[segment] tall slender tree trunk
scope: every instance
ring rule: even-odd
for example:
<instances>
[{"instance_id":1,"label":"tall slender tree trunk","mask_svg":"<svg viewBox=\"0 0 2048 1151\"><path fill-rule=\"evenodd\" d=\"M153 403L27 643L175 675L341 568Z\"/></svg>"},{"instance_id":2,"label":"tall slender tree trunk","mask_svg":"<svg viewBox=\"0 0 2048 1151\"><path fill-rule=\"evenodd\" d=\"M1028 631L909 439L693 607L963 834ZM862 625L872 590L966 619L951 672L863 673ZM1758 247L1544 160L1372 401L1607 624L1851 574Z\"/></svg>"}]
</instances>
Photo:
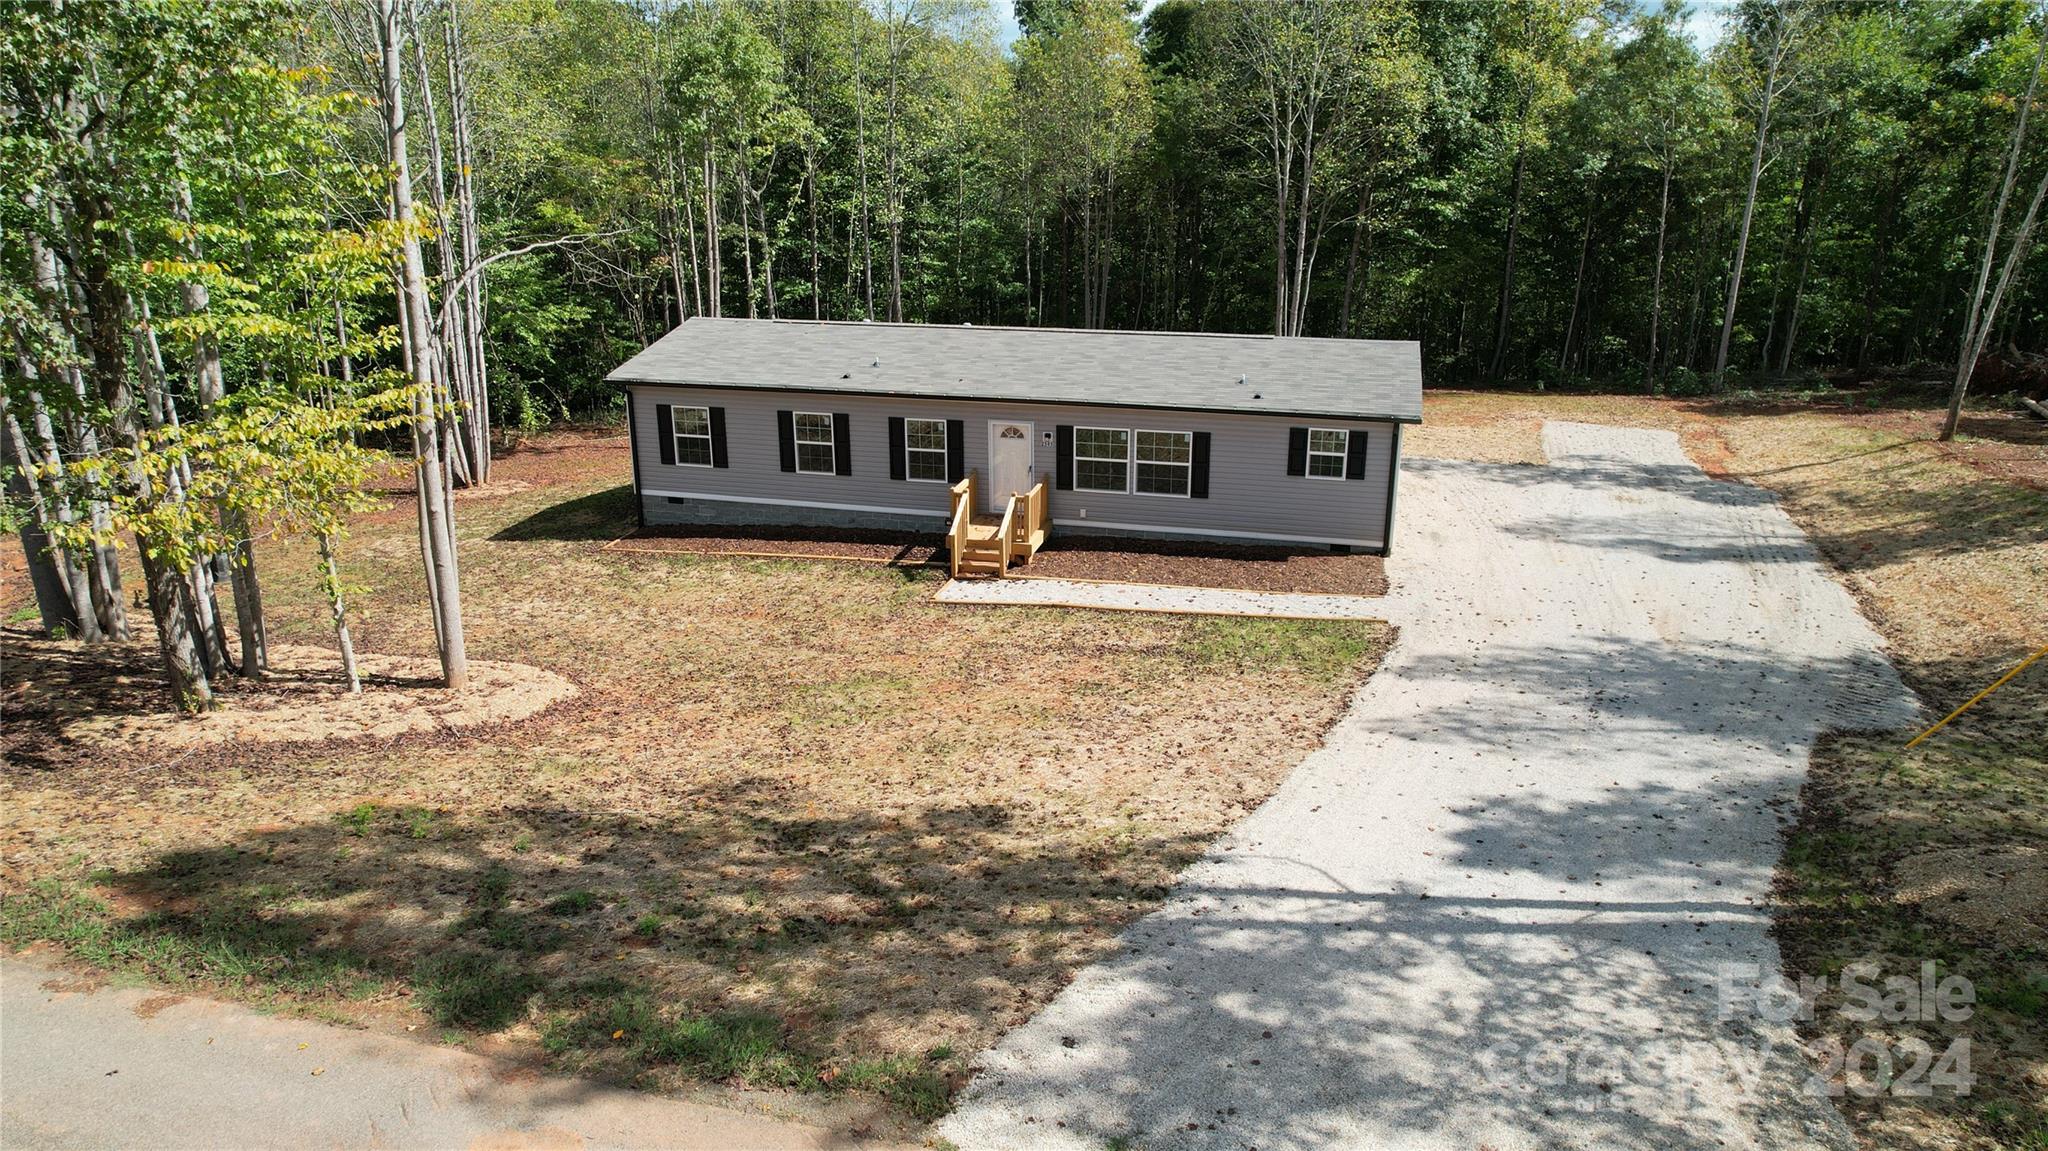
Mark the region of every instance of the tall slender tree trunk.
<instances>
[{"instance_id":1,"label":"tall slender tree trunk","mask_svg":"<svg viewBox=\"0 0 2048 1151\"><path fill-rule=\"evenodd\" d=\"M1764 161L1764 154L1770 126L1770 117L1785 49L1781 43L1773 47L1761 97L1745 197L1730 276L1711 385L1716 392L1725 390L1725 376L1754 212L1757 190ZM1781 40L1787 34L1781 29L1777 34Z\"/></svg>"},{"instance_id":2,"label":"tall slender tree trunk","mask_svg":"<svg viewBox=\"0 0 2048 1151\"><path fill-rule=\"evenodd\" d=\"M751 177L746 136L742 133L738 152L739 160L736 174L739 185L737 191L744 269L746 280L746 314L748 318L757 318L757 289L753 251L752 227L753 213L749 203L751 192Z\"/></svg>"},{"instance_id":3,"label":"tall slender tree trunk","mask_svg":"<svg viewBox=\"0 0 2048 1151\"><path fill-rule=\"evenodd\" d=\"M1526 130L1525 124L1518 145L1511 183L1511 203L1504 247L1502 284L1496 311L1494 340L1487 376L1488 384L1498 384L1504 375L1508 346L1509 323L1511 314L1515 268L1527 157Z\"/></svg>"},{"instance_id":4,"label":"tall slender tree trunk","mask_svg":"<svg viewBox=\"0 0 2048 1151\"><path fill-rule=\"evenodd\" d=\"M444 294L451 291L460 275L446 191L446 168L438 112L434 99L424 37L418 33L417 0L402 0L405 34L411 39L431 171L427 184L434 223L434 237L438 271ZM460 329L466 317L456 308L445 309L447 324L444 332L435 309L429 306L426 314L433 323L432 344L439 357L434 369L438 388L447 395L447 410L441 425L445 468L452 484L470 485L475 483L465 448L466 437L462 425L467 417L468 341Z\"/></svg>"},{"instance_id":5,"label":"tall slender tree trunk","mask_svg":"<svg viewBox=\"0 0 2048 1151\"><path fill-rule=\"evenodd\" d=\"M322 564L323 583L326 588L331 618L336 632L339 654L349 694L360 694L361 686L336 556L336 542L332 533L319 534L319 552Z\"/></svg>"},{"instance_id":6,"label":"tall slender tree trunk","mask_svg":"<svg viewBox=\"0 0 2048 1151\"><path fill-rule=\"evenodd\" d=\"M1094 327L1109 328L1111 280L1115 238L1115 206L1116 188L1114 168L1108 170L1105 180L1104 213L1103 231L1098 251L1099 280L1097 287L1097 314Z\"/></svg>"},{"instance_id":7,"label":"tall slender tree trunk","mask_svg":"<svg viewBox=\"0 0 2048 1151\"><path fill-rule=\"evenodd\" d=\"M1859 330L1854 365L1859 372L1867 369L1875 336L1877 302L1885 270L1888 265L1893 233L1901 191L1901 178L1895 170L1891 179L1887 181L1885 196L1878 215L1877 231L1865 277L1860 312Z\"/></svg>"},{"instance_id":8,"label":"tall slender tree trunk","mask_svg":"<svg viewBox=\"0 0 2048 1151\"><path fill-rule=\"evenodd\" d=\"M1275 261L1273 315L1274 335L1287 336L1287 321L1290 311L1289 288L1290 284L1287 237L1294 145L1291 130L1286 130L1276 111L1270 114L1269 145L1275 164L1274 197L1274 257ZM1274 99L1269 95L1269 105Z\"/></svg>"},{"instance_id":9,"label":"tall slender tree trunk","mask_svg":"<svg viewBox=\"0 0 2048 1151\"><path fill-rule=\"evenodd\" d=\"M0 441L0 465L7 468L8 495L27 514L22 517L18 532L40 621L47 635L76 636L82 629L82 620L91 618L89 610L81 615L73 598L71 576L65 565L62 549L53 546L47 526L56 521L55 509L33 470L34 456L5 392L0 392Z\"/></svg>"},{"instance_id":10,"label":"tall slender tree trunk","mask_svg":"<svg viewBox=\"0 0 2048 1151\"><path fill-rule=\"evenodd\" d=\"M1294 248L1291 272L1290 302L1287 334L1297 336L1304 333L1313 260L1313 250L1310 238L1310 221L1316 156L1315 105L1311 103L1307 115L1308 128L1301 148L1302 172L1297 194Z\"/></svg>"},{"instance_id":11,"label":"tall slender tree trunk","mask_svg":"<svg viewBox=\"0 0 2048 1151\"><path fill-rule=\"evenodd\" d=\"M1567 326L1558 363L1558 370L1561 375L1568 370L1572 350L1577 331L1590 248L1591 231L1597 199L1597 183L1589 185L1583 218L1581 250L1579 254Z\"/></svg>"},{"instance_id":12,"label":"tall slender tree trunk","mask_svg":"<svg viewBox=\"0 0 2048 1151\"><path fill-rule=\"evenodd\" d=\"M1645 363L1645 389L1653 395L1657 390L1657 361L1659 345L1662 293L1673 161L1668 145L1665 151L1661 182L1657 240L1654 261L1652 297L1649 320L1648 342Z\"/></svg>"},{"instance_id":13,"label":"tall slender tree trunk","mask_svg":"<svg viewBox=\"0 0 2048 1151\"><path fill-rule=\"evenodd\" d=\"M459 267L464 279L456 310L464 315L460 330L467 343L464 359L468 372L465 385L467 448L471 475L475 483L487 483L491 475L491 407L485 342L487 323L485 276L469 274L480 265L480 229L476 207L474 150L470 130L470 93L460 25L460 0L448 4L444 30L446 67L455 162L456 221L459 227Z\"/></svg>"},{"instance_id":14,"label":"tall slender tree trunk","mask_svg":"<svg viewBox=\"0 0 2048 1151\"><path fill-rule=\"evenodd\" d=\"M820 238L819 222L820 211L816 161L815 153L806 153L806 185L808 193L810 240L810 265L813 320L822 320L824 316L822 293Z\"/></svg>"},{"instance_id":15,"label":"tall slender tree trunk","mask_svg":"<svg viewBox=\"0 0 2048 1151\"><path fill-rule=\"evenodd\" d=\"M132 329L124 287L116 280L110 255L104 247L119 233L113 204L98 193L85 193L72 199L79 216L70 234L81 237L70 264L80 272L72 285L83 303L78 319L99 399L106 412L105 427L114 448L135 461L129 468L128 482L145 501L161 501L168 497L141 466L142 438L135 421L135 397L130 381L132 352L127 337ZM191 589L183 571L161 561L153 547L139 546L138 550L166 675L166 685L174 707L186 712L212 707L215 695L192 620Z\"/></svg>"},{"instance_id":16,"label":"tall slender tree trunk","mask_svg":"<svg viewBox=\"0 0 2048 1151\"><path fill-rule=\"evenodd\" d=\"M1366 246L1374 186L1372 175L1370 171L1362 182L1345 264L1345 285L1340 314L1339 335L1349 338L1354 335L1353 312L1357 278L1362 265L1361 257L1369 258L1369 250Z\"/></svg>"},{"instance_id":17,"label":"tall slender tree trunk","mask_svg":"<svg viewBox=\"0 0 2048 1151\"><path fill-rule=\"evenodd\" d=\"M1951 398L1938 439L1945 442L1953 438L1974 369L1991 326L1991 316L1984 316L1986 285L1996 258L2003 217L2015 183L2027 133L2028 123L2044 59L2048 57L2048 34L2041 37L2024 96L2020 103L2008 159L1989 225L1980 270L1966 317L1964 337ZM1998 300L2009 277L2024 254L2041 197L2037 194L2011 247L1997 292L1991 298L1989 310L1994 317ZM2048 174L2044 174L2043 188L2048 190Z\"/></svg>"},{"instance_id":18,"label":"tall slender tree trunk","mask_svg":"<svg viewBox=\"0 0 2048 1151\"><path fill-rule=\"evenodd\" d=\"M251 528L245 514L223 502L215 512L226 533L235 541L225 557L235 604L240 657L238 671L244 677L258 677L268 668L267 633ZM202 332L194 338L193 363L194 389L202 416L210 415L225 393L218 341L210 332ZM181 303L188 316L205 316L211 309L210 288L196 277L180 283ZM175 210L181 220L189 225L194 217L189 185L180 180ZM194 263L204 261L204 246L195 228L187 244Z\"/></svg>"},{"instance_id":19,"label":"tall slender tree trunk","mask_svg":"<svg viewBox=\"0 0 2048 1151\"><path fill-rule=\"evenodd\" d=\"M166 370L147 297L126 295L123 306L131 321L136 361L141 370L143 406L151 431L160 434L167 428L175 432L178 422L175 406L168 392ZM217 681L227 673L229 659L224 628L220 619L209 556L197 556L181 575L188 589L183 601L191 617L189 622L209 679ZM181 460L177 467L166 470L163 487L164 501L175 506L185 506L193 483L189 460ZM136 260L133 241L123 233L129 260Z\"/></svg>"},{"instance_id":20,"label":"tall slender tree trunk","mask_svg":"<svg viewBox=\"0 0 2048 1151\"><path fill-rule=\"evenodd\" d=\"M684 240L688 248L691 275L690 284L692 295L692 314L699 316L708 315L704 276L704 268L699 259L697 236L696 202L694 189L688 174L683 172L678 197L682 203Z\"/></svg>"},{"instance_id":21,"label":"tall slender tree trunk","mask_svg":"<svg viewBox=\"0 0 2048 1151\"><path fill-rule=\"evenodd\" d=\"M871 203L868 158L865 140L865 117L866 95L863 68L863 27L864 9L858 5L849 5L847 9L851 25L853 72L853 100L856 123L856 156L859 178L859 192L857 209L862 276L863 319L872 319L875 313Z\"/></svg>"},{"instance_id":22,"label":"tall slender tree trunk","mask_svg":"<svg viewBox=\"0 0 2048 1151\"><path fill-rule=\"evenodd\" d=\"M93 642L129 640L131 634L126 615L118 558L110 543L96 543L85 549L81 558L96 626L87 629L84 637ZM32 229L24 232L30 253L36 292L45 312L56 320L68 352L79 352L82 297L61 280L55 254ZM86 376L76 360L67 360L50 366L72 393L66 420L67 439L79 457L90 458L100 453L97 429L80 414L90 407ZM112 537L111 512L105 496L95 485L84 490L85 512L96 540L107 541ZM62 459L54 424L38 395L34 413L47 465L56 468ZM62 227L54 205L48 206L52 223Z\"/></svg>"},{"instance_id":23,"label":"tall slender tree trunk","mask_svg":"<svg viewBox=\"0 0 2048 1151\"><path fill-rule=\"evenodd\" d=\"M400 298L414 387L414 451L422 527L422 556L430 574L444 683L451 689L466 687L468 679L452 518L437 413L441 393L434 379L439 360L429 319L423 261L414 223L401 66L404 30L398 0L379 0L377 30L382 66L381 107L391 163L390 212L404 230L400 270Z\"/></svg>"},{"instance_id":24,"label":"tall slender tree trunk","mask_svg":"<svg viewBox=\"0 0 2048 1151\"><path fill-rule=\"evenodd\" d=\"M41 380L39 370L26 352L19 352L15 358L28 408L26 428L19 421L19 412L7 412L7 433L14 438L13 449L25 472L38 467L54 479L37 494L36 512L65 531L77 523L77 514L62 476L62 458L53 425L39 387ZM105 640L95 602L88 562L61 545L49 555L71 605L65 615L72 636L90 644ZM5 398L0 398L0 407L6 406Z\"/></svg>"},{"instance_id":25,"label":"tall slender tree trunk","mask_svg":"<svg viewBox=\"0 0 2048 1151\"><path fill-rule=\"evenodd\" d=\"M902 45L896 16L893 9L887 13L889 74L885 113L884 166L886 185L885 194L888 217L890 252L890 298L888 318L891 322L903 322L902 289L903 197L901 183L899 134L899 87Z\"/></svg>"},{"instance_id":26,"label":"tall slender tree trunk","mask_svg":"<svg viewBox=\"0 0 2048 1151\"><path fill-rule=\"evenodd\" d=\"M2044 171L2042 178L2006 253L1997 281L1979 314L1976 328L1960 359L1956 381L1938 439L1945 442L1953 438L1975 366L1988 344L2003 298L2025 260L2044 199L2048 199L2048 171Z\"/></svg>"}]
</instances>

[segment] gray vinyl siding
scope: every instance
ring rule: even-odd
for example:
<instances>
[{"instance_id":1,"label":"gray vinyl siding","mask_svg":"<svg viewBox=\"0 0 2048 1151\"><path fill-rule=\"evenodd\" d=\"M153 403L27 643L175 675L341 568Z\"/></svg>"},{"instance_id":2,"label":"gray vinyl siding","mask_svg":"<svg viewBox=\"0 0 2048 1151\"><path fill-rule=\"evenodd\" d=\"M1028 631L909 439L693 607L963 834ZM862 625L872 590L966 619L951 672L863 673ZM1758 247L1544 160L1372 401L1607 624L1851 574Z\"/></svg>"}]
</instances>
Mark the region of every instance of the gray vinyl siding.
<instances>
[{"instance_id":1,"label":"gray vinyl siding","mask_svg":"<svg viewBox=\"0 0 2048 1151\"><path fill-rule=\"evenodd\" d=\"M650 524L694 522L702 518L668 500L728 504L749 501L811 508L794 522L787 513L761 522L901 523L909 516L928 516L932 529L941 529L949 507L948 484L891 480L888 433L890 417L963 420L965 467L987 480L989 420L1031 423L1035 471L1051 481L1056 473L1056 425L1211 433L1209 499L1053 489L1052 512L1057 532L1132 531L1255 542L1285 541L1383 547L1394 452L1393 423L1061 405L635 385L630 392L637 432L636 460L645 513ZM782 410L846 413L850 418L852 475L787 473L780 470L777 413ZM720 469L662 464L654 406L660 403L724 408L730 467ZM1296 426L1343 427L1367 435L1366 479L1353 481L1287 475L1289 429ZM719 522L740 522L728 506L715 509Z\"/></svg>"}]
</instances>

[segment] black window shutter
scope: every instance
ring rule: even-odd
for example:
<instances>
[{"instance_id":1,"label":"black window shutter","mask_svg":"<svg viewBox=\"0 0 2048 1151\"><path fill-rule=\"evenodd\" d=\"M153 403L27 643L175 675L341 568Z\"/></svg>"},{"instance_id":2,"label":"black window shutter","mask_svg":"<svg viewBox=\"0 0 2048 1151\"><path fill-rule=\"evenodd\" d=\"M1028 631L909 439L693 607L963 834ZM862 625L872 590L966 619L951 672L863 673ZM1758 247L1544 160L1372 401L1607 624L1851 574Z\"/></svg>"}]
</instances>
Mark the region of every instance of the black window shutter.
<instances>
[{"instance_id":1,"label":"black window shutter","mask_svg":"<svg viewBox=\"0 0 2048 1151\"><path fill-rule=\"evenodd\" d=\"M781 410L777 412L780 455L780 471L793 473L796 469L796 460L793 415L791 410Z\"/></svg>"},{"instance_id":2,"label":"black window shutter","mask_svg":"<svg viewBox=\"0 0 2048 1151\"><path fill-rule=\"evenodd\" d=\"M946 421L947 437L947 463L949 483L957 483L964 479L966 474L964 453L965 447L964 420L950 419Z\"/></svg>"},{"instance_id":3,"label":"black window shutter","mask_svg":"<svg viewBox=\"0 0 2048 1151\"><path fill-rule=\"evenodd\" d=\"M905 432L905 420L901 417L888 417L890 479L898 481L907 480Z\"/></svg>"},{"instance_id":4,"label":"black window shutter","mask_svg":"<svg viewBox=\"0 0 2048 1151\"><path fill-rule=\"evenodd\" d=\"M674 465L676 461L676 448L674 436L672 404L656 404L655 408L660 460L665 465Z\"/></svg>"},{"instance_id":5,"label":"black window shutter","mask_svg":"<svg viewBox=\"0 0 2048 1151\"><path fill-rule=\"evenodd\" d=\"M850 416L846 413L834 413L833 420L836 474L844 476L853 474L851 448L850 425Z\"/></svg>"},{"instance_id":6,"label":"black window shutter","mask_svg":"<svg viewBox=\"0 0 2048 1151\"><path fill-rule=\"evenodd\" d=\"M1307 427L1292 427L1289 431L1289 442L1287 462L1287 474L1291 476L1305 476L1306 472L1309 431Z\"/></svg>"},{"instance_id":7,"label":"black window shutter","mask_svg":"<svg viewBox=\"0 0 2048 1151\"><path fill-rule=\"evenodd\" d=\"M729 462L726 433L725 410L721 407L708 408L713 464L717 468L729 468Z\"/></svg>"},{"instance_id":8,"label":"black window shutter","mask_svg":"<svg viewBox=\"0 0 2048 1151\"><path fill-rule=\"evenodd\" d=\"M1072 490L1073 486L1074 428L1070 425L1056 425L1056 486L1058 490Z\"/></svg>"},{"instance_id":9,"label":"black window shutter","mask_svg":"<svg viewBox=\"0 0 2048 1151\"><path fill-rule=\"evenodd\" d=\"M1207 432L1194 432L1192 438L1190 489L1191 498L1205 499L1209 497L1209 485L1211 442L1211 434Z\"/></svg>"},{"instance_id":10,"label":"black window shutter","mask_svg":"<svg viewBox=\"0 0 2048 1151\"><path fill-rule=\"evenodd\" d=\"M1363 480L1366 476L1366 467L1368 438L1365 431L1354 429L1349 432L1347 439L1347 455L1346 478L1350 480Z\"/></svg>"}]
</instances>

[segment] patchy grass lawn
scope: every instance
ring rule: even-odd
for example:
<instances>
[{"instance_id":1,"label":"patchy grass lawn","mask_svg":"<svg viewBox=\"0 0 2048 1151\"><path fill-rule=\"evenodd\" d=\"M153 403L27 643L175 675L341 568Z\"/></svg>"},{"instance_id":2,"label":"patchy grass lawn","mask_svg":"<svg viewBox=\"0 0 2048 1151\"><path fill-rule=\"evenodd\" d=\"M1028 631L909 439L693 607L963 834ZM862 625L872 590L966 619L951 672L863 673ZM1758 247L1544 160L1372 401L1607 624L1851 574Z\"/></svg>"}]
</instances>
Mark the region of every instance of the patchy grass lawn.
<instances>
[{"instance_id":1,"label":"patchy grass lawn","mask_svg":"<svg viewBox=\"0 0 2048 1151\"><path fill-rule=\"evenodd\" d=\"M108 741L62 684L24 676L44 642L6 631L0 822L0 938L14 947L46 940L82 963L345 1021L541 1051L557 1066L667 1089L705 1082L879 1094L911 1118L941 1113L972 1054L1032 1013L1164 895L1171 878L1223 829L1261 801L1318 741L1389 641L1383 625L1000 609L952 610L931 602L933 575L870 565L600 553L634 518L622 439L562 435L504 459L489 490L458 499L470 655L537 665L575 681L577 696L510 727L287 745L226 742ZM346 552L347 579L370 587L355 634L362 650L416 657L432 653L411 506L402 500L359 521ZM264 548L266 598L278 642L332 647L302 548ZM154 708L151 644L117 652L92 710Z\"/></svg>"},{"instance_id":2,"label":"patchy grass lawn","mask_svg":"<svg viewBox=\"0 0 2048 1151\"><path fill-rule=\"evenodd\" d=\"M1818 748L1778 878L1777 928L1789 975L1837 976L1848 963L1869 959L1887 974L1915 974L1926 959L1975 983L1978 1004L1969 1020L1873 1028L1841 1019L1839 993L1821 1000L1809 1036L1817 1050L1868 1036L1890 1045L1902 1073L1909 1062L1899 1045L1916 1038L1941 1053L1956 1039L1969 1039L1974 1085L1967 1096L1844 1095L1842 1107L1869 1145L1890 1148L2048 1148L2048 662L2043 660L1934 739L1905 753L1912 731L1829 737ZM1771 489L1815 543L1885 638L1905 679L1937 715L1957 707L2048 639L2048 426L1987 412L1973 415L1953 445L1932 441L1941 414L1926 407L1740 401L1670 401L1623 397L1432 393L1409 449L1421 454L1540 464L1540 425L1545 417L1674 430L1695 459L1714 474Z\"/></svg>"}]
</instances>

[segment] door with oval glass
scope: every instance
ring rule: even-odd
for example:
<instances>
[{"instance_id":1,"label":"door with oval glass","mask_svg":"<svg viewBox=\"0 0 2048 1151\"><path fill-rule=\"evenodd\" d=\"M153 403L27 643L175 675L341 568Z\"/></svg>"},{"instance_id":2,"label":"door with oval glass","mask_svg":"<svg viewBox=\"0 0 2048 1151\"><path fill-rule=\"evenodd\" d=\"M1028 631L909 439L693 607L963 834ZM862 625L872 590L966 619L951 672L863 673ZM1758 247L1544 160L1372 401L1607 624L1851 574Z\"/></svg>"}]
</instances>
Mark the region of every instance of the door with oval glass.
<instances>
[{"instance_id":1,"label":"door with oval glass","mask_svg":"<svg viewBox=\"0 0 2048 1151\"><path fill-rule=\"evenodd\" d=\"M1006 505L1011 494L1027 492L1033 482L1034 425L1030 422L994 420L989 422L989 481L985 489L987 511L1000 513Z\"/></svg>"}]
</instances>

